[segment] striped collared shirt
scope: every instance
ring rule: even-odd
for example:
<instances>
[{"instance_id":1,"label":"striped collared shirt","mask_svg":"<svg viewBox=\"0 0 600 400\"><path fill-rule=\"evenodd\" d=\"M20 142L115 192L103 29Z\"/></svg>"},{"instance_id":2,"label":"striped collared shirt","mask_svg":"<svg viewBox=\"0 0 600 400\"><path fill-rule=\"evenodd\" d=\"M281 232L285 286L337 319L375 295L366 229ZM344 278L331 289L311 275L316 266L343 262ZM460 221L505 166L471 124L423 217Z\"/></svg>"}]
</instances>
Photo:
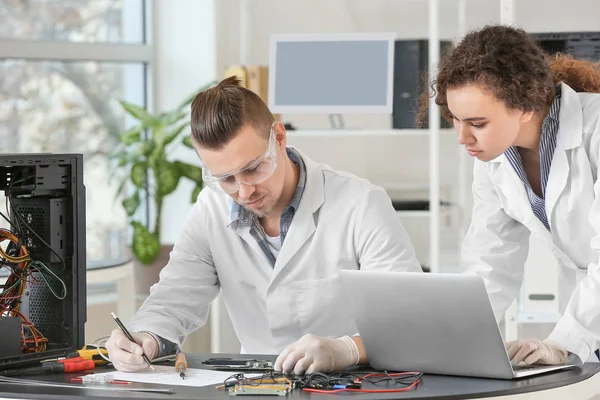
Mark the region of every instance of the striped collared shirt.
<instances>
[{"instance_id":1,"label":"striped collared shirt","mask_svg":"<svg viewBox=\"0 0 600 400\"><path fill-rule=\"evenodd\" d=\"M543 121L539 148L542 198L539 197L533 190L531 185L528 180L522 164L522 160L520 154L515 146L510 147L505 153L508 159L525 186L532 210L538 219L550 230L545 205L545 196L547 183L553 156L556 147L559 124L560 98L561 96L560 87L558 87L557 95L551 104L549 112Z\"/></svg>"},{"instance_id":2,"label":"striped collared shirt","mask_svg":"<svg viewBox=\"0 0 600 400\"><path fill-rule=\"evenodd\" d=\"M299 153L294 148L286 148L287 154L291 161L298 165L300 170L298 184L293 197L289 204L283 212L280 218L280 235L282 247L288 231L301 200L306 184L306 167ZM266 238L266 235L258 217L241 206L237 203L231 200L231 205L229 225L236 221L242 224L250 227L250 232L253 237L270 262L272 267L275 265L276 259L269 248Z\"/></svg>"}]
</instances>

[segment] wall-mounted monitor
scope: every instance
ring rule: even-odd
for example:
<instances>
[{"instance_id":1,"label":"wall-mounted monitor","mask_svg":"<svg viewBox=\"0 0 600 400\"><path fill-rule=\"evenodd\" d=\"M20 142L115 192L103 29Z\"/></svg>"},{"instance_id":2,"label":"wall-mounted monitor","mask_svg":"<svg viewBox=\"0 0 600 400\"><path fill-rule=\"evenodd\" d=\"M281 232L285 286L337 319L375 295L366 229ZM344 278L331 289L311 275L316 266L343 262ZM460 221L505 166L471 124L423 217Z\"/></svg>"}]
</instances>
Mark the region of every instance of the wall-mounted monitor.
<instances>
[{"instance_id":1,"label":"wall-mounted monitor","mask_svg":"<svg viewBox=\"0 0 600 400\"><path fill-rule=\"evenodd\" d=\"M269 107L273 113L308 113L331 114L354 113L381 113L388 114L392 112L393 92L393 69L395 33L354 33L350 34L317 34L273 35L270 40L269 83Z\"/></svg>"}]
</instances>

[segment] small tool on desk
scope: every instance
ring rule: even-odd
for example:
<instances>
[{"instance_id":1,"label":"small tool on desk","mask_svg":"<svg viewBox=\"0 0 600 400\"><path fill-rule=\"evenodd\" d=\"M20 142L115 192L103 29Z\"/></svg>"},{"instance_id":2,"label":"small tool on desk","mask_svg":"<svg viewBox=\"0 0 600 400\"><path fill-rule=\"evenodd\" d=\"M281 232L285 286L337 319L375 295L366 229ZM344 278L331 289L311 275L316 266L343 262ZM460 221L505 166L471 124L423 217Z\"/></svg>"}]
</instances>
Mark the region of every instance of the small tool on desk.
<instances>
[{"instance_id":1,"label":"small tool on desk","mask_svg":"<svg viewBox=\"0 0 600 400\"><path fill-rule=\"evenodd\" d=\"M33 375L51 373L63 373L80 372L94 369L95 365L93 360L86 360L74 358L70 359L62 359L58 361L46 362L43 363L39 366L8 370L0 372L0 375L5 376L17 377L25 375Z\"/></svg>"},{"instance_id":2,"label":"small tool on desk","mask_svg":"<svg viewBox=\"0 0 600 400\"><path fill-rule=\"evenodd\" d=\"M176 371L179 372L181 379L185 379L187 367L187 362L186 357L184 353L180 351L176 356L175 367Z\"/></svg>"},{"instance_id":3,"label":"small tool on desk","mask_svg":"<svg viewBox=\"0 0 600 400\"><path fill-rule=\"evenodd\" d=\"M96 347L92 345L86 345L81 349L67 354L65 358L71 358L80 357L86 360L93 360L96 365L105 364L109 362L101 356L101 354L108 357L108 351L103 347Z\"/></svg>"},{"instance_id":4,"label":"small tool on desk","mask_svg":"<svg viewBox=\"0 0 600 400\"><path fill-rule=\"evenodd\" d=\"M71 378L71 382L76 382L85 384L89 385L90 384L96 385L115 384L127 385L133 383L129 381L118 380L112 379L112 375L100 374L91 374L83 376Z\"/></svg>"},{"instance_id":5,"label":"small tool on desk","mask_svg":"<svg viewBox=\"0 0 600 400\"><path fill-rule=\"evenodd\" d=\"M111 315L119 327L130 341L134 343L136 343L134 338L133 337L115 314L114 312L111 312ZM153 370L155 370L155 368L151 363L151 362L146 354L142 354L143 359L145 360L149 367Z\"/></svg>"},{"instance_id":6,"label":"small tool on desk","mask_svg":"<svg viewBox=\"0 0 600 400\"><path fill-rule=\"evenodd\" d=\"M93 360L96 365L106 364L110 361L103 357L108 357L108 352L105 347L100 347L93 345L85 345L82 349L68 353L64 357L54 358L43 360L40 362L61 361L66 359L75 360Z\"/></svg>"}]
</instances>

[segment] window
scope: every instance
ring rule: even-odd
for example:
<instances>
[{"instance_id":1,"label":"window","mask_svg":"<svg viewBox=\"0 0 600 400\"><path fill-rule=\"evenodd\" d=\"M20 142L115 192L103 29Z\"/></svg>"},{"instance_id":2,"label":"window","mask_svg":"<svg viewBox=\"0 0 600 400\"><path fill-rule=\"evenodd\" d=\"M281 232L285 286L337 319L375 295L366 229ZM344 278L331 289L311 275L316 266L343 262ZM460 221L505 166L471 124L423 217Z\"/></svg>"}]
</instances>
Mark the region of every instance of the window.
<instances>
[{"instance_id":1,"label":"window","mask_svg":"<svg viewBox=\"0 0 600 400\"><path fill-rule=\"evenodd\" d=\"M144 43L144 9L145 5L143 0L0 0L0 38L30 40L80 42L95 43L99 42L126 43Z\"/></svg>"},{"instance_id":2,"label":"window","mask_svg":"<svg viewBox=\"0 0 600 400\"><path fill-rule=\"evenodd\" d=\"M87 260L98 260L123 256L127 229L127 219L119 200L115 198L118 183L110 177L109 156L117 145L119 133L128 127L129 119L125 117L118 100L122 100L141 105L146 104L147 72L152 55L150 46L143 43L144 2L132 0L90 0L38 1L0 0L0 20L11 22L0 25L0 137L3 153L34 153L43 152L84 154L84 182L86 186ZM140 44L103 43L99 42L133 42L137 40ZM18 46L15 38L24 39ZM93 60L85 59L86 55L93 55Z\"/></svg>"}]
</instances>

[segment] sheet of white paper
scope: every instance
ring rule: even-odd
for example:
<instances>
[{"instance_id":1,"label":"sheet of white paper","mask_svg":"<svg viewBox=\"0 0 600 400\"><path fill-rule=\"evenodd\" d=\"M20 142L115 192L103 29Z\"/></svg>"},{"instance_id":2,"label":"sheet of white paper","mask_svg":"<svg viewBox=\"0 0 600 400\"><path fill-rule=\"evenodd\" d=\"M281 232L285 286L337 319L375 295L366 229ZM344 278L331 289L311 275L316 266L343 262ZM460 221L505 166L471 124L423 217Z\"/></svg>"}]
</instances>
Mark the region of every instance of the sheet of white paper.
<instances>
[{"instance_id":1,"label":"sheet of white paper","mask_svg":"<svg viewBox=\"0 0 600 400\"><path fill-rule=\"evenodd\" d=\"M148 370L137 372L124 372L116 371L105 373L95 375L112 375L113 379L135 382L183 386L207 386L211 385L222 384L228 377L232 376L235 372L228 372L187 368L185 379L181 378L178 372L175 371L174 367L164 366L155 366L156 371ZM260 376L260 374L245 374L246 377L251 377Z\"/></svg>"}]
</instances>

